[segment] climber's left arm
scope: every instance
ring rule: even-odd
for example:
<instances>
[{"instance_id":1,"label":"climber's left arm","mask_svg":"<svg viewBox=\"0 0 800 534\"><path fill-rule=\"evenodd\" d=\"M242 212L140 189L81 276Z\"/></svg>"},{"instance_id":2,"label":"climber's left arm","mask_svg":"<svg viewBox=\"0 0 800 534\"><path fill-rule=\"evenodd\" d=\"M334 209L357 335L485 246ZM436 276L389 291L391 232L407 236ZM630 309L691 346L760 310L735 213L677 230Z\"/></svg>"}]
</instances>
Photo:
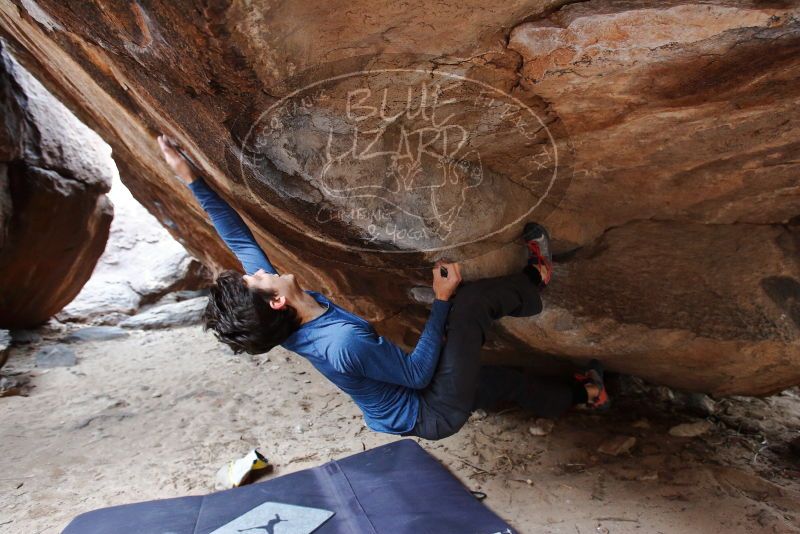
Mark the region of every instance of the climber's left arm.
<instances>
[{"instance_id":1,"label":"climber's left arm","mask_svg":"<svg viewBox=\"0 0 800 534\"><path fill-rule=\"evenodd\" d=\"M237 212L199 177L195 174L186 158L176 148L175 142L164 135L158 137L158 142L167 163L181 180L187 184L203 208L209 215L213 225L220 236L229 248L241 262L246 274L253 274L260 269L273 274L277 274L276 270L269 261L266 255L257 243L250 230Z\"/></svg>"},{"instance_id":2,"label":"climber's left arm","mask_svg":"<svg viewBox=\"0 0 800 534\"><path fill-rule=\"evenodd\" d=\"M217 232L229 248L240 261L246 274L253 274L260 269L273 274L277 274L276 270L269 261L266 255L257 243L250 230L236 211L213 190L208 186L202 178L196 178L188 186L210 218Z\"/></svg>"}]
</instances>

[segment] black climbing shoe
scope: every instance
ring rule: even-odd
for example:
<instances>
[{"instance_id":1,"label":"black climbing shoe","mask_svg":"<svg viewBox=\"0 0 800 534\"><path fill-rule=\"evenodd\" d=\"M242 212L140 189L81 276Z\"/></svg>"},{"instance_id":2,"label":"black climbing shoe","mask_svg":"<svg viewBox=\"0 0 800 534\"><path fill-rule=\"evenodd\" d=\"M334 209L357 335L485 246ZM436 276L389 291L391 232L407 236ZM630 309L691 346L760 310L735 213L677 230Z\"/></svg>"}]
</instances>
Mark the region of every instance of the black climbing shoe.
<instances>
[{"instance_id":1,"label":"black climbing shoe","mask_svg":"<svg viewBox=\"0 0 800 534\"><path fill-rule=\"evenodd\" d=\"M592 401L587 403L587 407L596 410L607 410L610 406L610 400L604 384L604 371L601 363L596 358L590 361L588 369L582 373L576 373L574 376L575 380L583 385L590 384L598 388L598 396Z\"/></svg>"},{"instance_id":2,"label":"black climbing shoe","mask_svg":"<svg viewBox=\"0 0 800 534\"><path fill-rule=\"evenodd\" d=\"M525 225L523 232L523 237L526 242L529 254L528 261L528 268L537 270L540 275L542 285L546 286L550 281L552 277L552 254L550 248L550 239L549 234L543 226L533 222L530 222Z\"/></svg>"}]
</instances>

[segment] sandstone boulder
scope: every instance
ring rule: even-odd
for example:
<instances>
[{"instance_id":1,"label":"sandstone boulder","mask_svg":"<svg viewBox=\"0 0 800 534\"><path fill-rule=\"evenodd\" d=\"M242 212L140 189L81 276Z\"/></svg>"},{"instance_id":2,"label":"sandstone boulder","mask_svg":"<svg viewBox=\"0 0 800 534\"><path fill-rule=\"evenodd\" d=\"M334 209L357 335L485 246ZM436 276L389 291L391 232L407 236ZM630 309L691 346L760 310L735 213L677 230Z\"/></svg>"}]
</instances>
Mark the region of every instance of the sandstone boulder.
<instances>
[{"instance_id":1,"label":"sandstone boulder","mask_svg":"<svg viewBox=\"0 0 800 534\"><path fill-rule=\"evenodd\" d=\"M800 218L799 151L800 147L800 5L796 1L712 0L550 2L515 0L486 7L485 3L376 5L366 1L297 2L131 3L92 0L75 9L55 0L17 0L0 4L0 30L35 73L113 146L126 185L199 258L214 269L235 266L198 206L162 165L154 137L163 130L177 138L214 187L240 210L277 266L374 321L380 332L412 345L426 314L424 293L430 262L444 256L462 261L467 279L516 271L525 257L517 239L525 220L536 219L550 226L559 260L555 282L545 293L546 312L537 318L504 320L486 347L488 359L551 366L600 357L609 369L637 374L659 384L714 393L767 394L800 382Z\"/></svg>"},{"instance_id":2,"label":"sandstone boulder","mask_svg":"<svg viewBox=\"0 0 800 534\"><path fill-rule=\"evenodd\" d=\"M190 256L182 245L173 239L162 225L136 201L115 174L112 189L108 196L113 201L115 213L106 247L90 279L75 299L56 316L63 321L103 323L116 323L134 313L142 306L153 303L167 293L204 287L210 282L209 273L197 260Z\"/></svg>"},{"instance_id":3,"label":"sandstone boulder","mask_svg":"<svg viewBox=\"0 0 800 534\"><path fill-rule=\"evenodd\" d=\"M113 326L89 326L75 331L63 338L63 343L74 343L100 341L106 341L125 337L129 336L128 332L119 327Z\"/></svg>"},{"instance_id":4,"label":"sandstone boulder","mask_svg":"<svg viewBox=\"0 0 800 534\"><path fill-rule=\"evenodd\" d=\"M12 339L9 331L0 329L0 369L7 362L11 346Z\"/></svg>"},{"instance_id":5,"label":"sandstone boulder","mask_svg":"<svg viewBox=\"0 0 800 534\"><path fill-rule=\"evenodd\" d=\"M81 123L8 55L4 47L0 45L0 106L3 118L0 130L0 327L15 328L37 325L56 313L77 294L88 279L105 245L113 212L112 206L105 194L110 188L111 169L110 150L100 138Z\"/></svg>"},{"instance_id":6,"label":"sandstone boulder","mask_svg":"<svg viewBox=\"0 0 800 534\"><path fill-rule=\"evenodd\" d=\"M159 303L121 322L120 327L134 329L159 329L186 326L200 323L208 301L208 297L197 297L176 302Z\"/></svg>"}]
</instances>

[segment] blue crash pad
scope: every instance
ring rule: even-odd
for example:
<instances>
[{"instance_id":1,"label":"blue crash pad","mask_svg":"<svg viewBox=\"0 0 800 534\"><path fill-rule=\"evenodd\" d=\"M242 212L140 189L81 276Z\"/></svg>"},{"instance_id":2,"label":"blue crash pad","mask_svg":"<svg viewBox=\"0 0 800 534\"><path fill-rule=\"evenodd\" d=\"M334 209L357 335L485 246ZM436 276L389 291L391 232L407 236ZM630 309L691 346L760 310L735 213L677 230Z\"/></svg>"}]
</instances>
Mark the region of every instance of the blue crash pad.
<instances>
[{"instance_id":1,"label":"blue crash pad","mask_svg":"<svg viewBox=\"0 0 800 534\"><path fill-rule=\"evenodd\" d=\"M111 507L79 515L68 525L63 534L308 534L512 534L510 526L478 501L460 482L413 440L401 440L396 442L325 464L263 482L203 496L192 496Z\"/></svg>"}]
</instances>

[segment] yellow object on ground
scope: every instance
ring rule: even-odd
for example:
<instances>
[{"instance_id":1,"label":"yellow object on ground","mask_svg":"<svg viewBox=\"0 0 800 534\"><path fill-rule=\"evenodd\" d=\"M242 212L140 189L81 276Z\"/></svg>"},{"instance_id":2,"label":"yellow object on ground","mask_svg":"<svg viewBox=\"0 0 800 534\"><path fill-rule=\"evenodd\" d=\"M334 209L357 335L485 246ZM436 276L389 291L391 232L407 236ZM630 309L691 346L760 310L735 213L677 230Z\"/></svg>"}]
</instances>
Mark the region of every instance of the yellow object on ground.
<instances>
[{"instance_id":1,"label":"yellow object on ground","mask_svg":"<svg viewBox=\"0 0 800 534\"><path fill-rule=\"evenodd\" d=\"M270 466L268 459L261 454L257 449L254 449L245 456L239 459L231 461L221 467L218 471L215 478L215 489L219 490L237 487L247 483L249 478L249 475L255 471L264 469Z\"/></svg>"}]
</instances>

